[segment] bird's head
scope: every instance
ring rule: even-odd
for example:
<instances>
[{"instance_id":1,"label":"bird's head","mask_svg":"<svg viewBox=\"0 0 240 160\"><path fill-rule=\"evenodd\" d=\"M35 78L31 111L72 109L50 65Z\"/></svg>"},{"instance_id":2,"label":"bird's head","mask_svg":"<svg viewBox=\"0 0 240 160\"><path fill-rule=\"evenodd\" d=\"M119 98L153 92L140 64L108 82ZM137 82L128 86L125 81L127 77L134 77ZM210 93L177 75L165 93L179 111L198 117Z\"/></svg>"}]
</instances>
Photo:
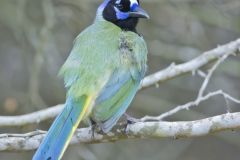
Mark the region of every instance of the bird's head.
<instances>
[{"instance_id":1,"label":"bird's head","mask_svg":"<svg viewBox=\"0 0 240 160\"><path fill-rule=\"evenodd\" d=\"M98 12L100 12L101 16L106 20L113 23L118 26L124 30L136 31L135 30L139 18L144 18L149 19L149 16L146 11L141 8L139 0L105 0L100 6L98 9Z\"/></svg>"}]
</instances>

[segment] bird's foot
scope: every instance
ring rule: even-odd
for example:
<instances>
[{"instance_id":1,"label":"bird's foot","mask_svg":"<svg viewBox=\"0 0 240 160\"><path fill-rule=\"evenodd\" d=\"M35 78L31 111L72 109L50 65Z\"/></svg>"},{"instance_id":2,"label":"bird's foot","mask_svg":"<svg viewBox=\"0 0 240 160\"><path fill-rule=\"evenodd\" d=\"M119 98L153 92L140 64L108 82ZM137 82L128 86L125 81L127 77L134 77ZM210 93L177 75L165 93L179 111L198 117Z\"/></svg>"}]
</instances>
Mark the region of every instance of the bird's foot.
<instances>
[{"instance_id":1,"label":"bird's foot","mask_svg":"<svg viewBox=\"0 0 240 160\"><path fill-rule=\"evenodd\" d=\"M141 122L141 119L139 119L132 117L125 113L126 114L124 114L127 120L127 124L133 124L139 122Z\"/></svg>"},{"instance_id":2,"label":"bird's foot","mask_svg":"<svg viewBox=\"0 0 240 160\"><path fill-rule=\"evenodd\" d=\"M90 129L91 134L91 138L94 139L95 138L95 134L98 129L98 126L96 122L91 119L89 119L89 122L91 130Z\"/></svg>"},{"instance_id":3,"label":"bird's foot","mask_svg":"<svg viewBox=\"0 0 240 160\"><path fill-rule=\"evenodd\" d=\"M138 119L131 116L125 113L124 116L126 117L127 123L125 125L124 133L127 134L128 134L128 130L127 129L129 124L133 124L139 122L141 122L141 119Z\"/></svg>"},{"instance_id":4,"label":"bird's foot","mask_svg":"<svg viewBox=\"0 0 240 160\"><path fill-rule=\"evenodd\" d=\"M91 138L94 139L95 137L95 135L96 125L92 125L91 128Z\"/></svg>"}]
</instances>

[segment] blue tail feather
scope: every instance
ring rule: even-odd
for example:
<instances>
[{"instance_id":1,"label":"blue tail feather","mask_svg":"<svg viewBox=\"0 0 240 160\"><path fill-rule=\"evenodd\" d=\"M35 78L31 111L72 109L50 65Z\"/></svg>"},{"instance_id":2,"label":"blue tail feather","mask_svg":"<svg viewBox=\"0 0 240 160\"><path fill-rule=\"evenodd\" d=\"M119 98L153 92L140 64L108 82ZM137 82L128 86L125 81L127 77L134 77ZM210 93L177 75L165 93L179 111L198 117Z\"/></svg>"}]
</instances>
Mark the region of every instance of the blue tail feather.
<instances>
[{"instance_id":1,"label":"blue tail feather","mask_svg":"<svg viewBox=\"0 0 240 160\"><path fill-rule=\"evenodd\" d=\"M48 132L42 143L35 154L33 158L33 160L59 160L64 149L66 145L71 137L69 137L73 131L73 127L79 124L77 124L77 123L82 111L86 100L86 96L82 96L79 100L76 100L70 97L68 97L63 111L61 113L55 120Z\"/></svg>"}]
</instances>

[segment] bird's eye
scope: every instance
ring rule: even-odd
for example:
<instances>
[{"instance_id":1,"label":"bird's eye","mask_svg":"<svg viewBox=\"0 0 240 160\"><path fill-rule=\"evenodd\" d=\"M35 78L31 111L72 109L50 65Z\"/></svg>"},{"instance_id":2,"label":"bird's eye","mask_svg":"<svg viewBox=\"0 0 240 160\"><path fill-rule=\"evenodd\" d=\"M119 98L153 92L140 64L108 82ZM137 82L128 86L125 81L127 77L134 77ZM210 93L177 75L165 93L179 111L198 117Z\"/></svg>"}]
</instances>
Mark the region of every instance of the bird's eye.
<instances>
[{"instance_id":1,"label":"bird's eye","mask_svg":"<svg viewBox=\"0 0 240 160\"><path fill-rule=\"evenodd\" d=\"M119 10L123 10L124 8L125 7L121 4L115 4L115 5Z\"/></svg>"}]
</instances>

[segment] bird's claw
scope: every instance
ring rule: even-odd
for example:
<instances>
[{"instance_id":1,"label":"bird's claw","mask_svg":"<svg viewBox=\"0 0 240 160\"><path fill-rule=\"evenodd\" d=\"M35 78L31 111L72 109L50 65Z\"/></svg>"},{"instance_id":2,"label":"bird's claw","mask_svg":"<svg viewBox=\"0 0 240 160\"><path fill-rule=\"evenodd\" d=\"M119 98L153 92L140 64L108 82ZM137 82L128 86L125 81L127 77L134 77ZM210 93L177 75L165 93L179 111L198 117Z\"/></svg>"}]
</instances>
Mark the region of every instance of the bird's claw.
<instances>
[{"instance_id":1,"label":"bird's claw","mask_svg":"<svg viewBox=\"0 0 240 160\"><path fill-rule=\"evenodd\" d=\"M127 120L127 124L133 124L139 122L141 122L141 119L139 119L132 117L125 113L124 115L125 115Z\"/></svg>"}]
</instances>

